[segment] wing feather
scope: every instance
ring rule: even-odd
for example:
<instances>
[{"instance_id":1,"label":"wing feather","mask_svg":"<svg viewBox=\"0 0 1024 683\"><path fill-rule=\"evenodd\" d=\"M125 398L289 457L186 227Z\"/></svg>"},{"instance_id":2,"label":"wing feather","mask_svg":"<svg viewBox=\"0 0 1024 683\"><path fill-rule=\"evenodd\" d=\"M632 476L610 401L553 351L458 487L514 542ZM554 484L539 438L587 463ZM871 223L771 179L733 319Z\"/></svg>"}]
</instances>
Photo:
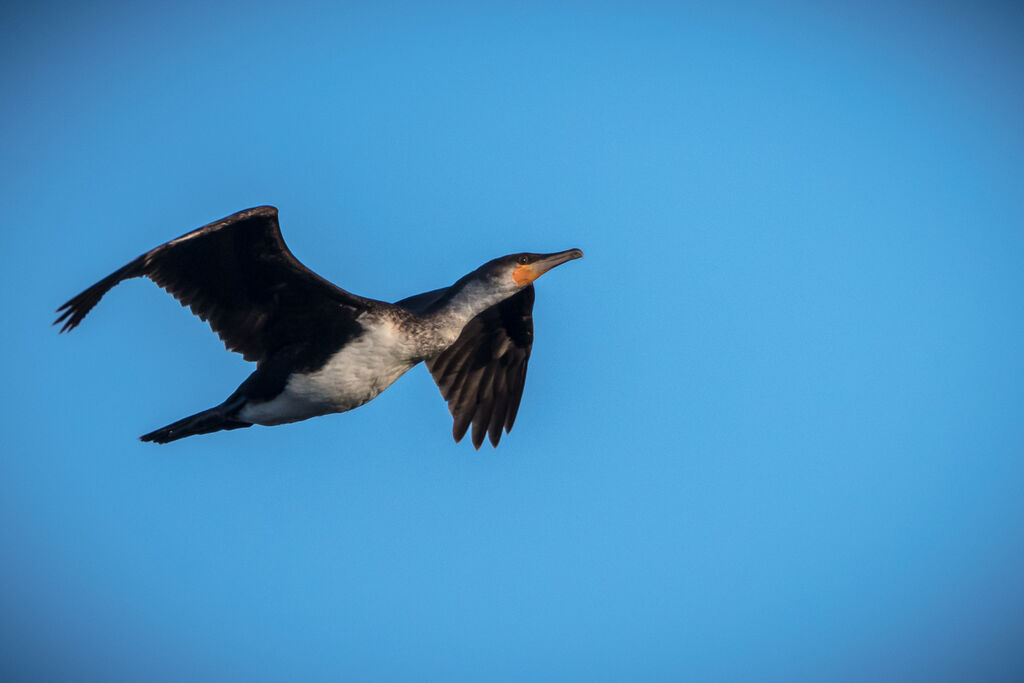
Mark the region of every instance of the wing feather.
<instances>
[{"instance_id":1,"label":"wing feather","mask_svg":"<svg viewBox=\"0 0 1024 683\"><path fill-rule=\"evenodd\" d=\"M535 298L534 287L529 286L517 294L485 310L470 321L453 344L436 357L425 362L447 403L453 418L453 435L456 441L462 440L472 424L471 438L475 447L479 449L486 435L494 447L498 445L503 428L506 434L513 425L523 393L526 371L533 341L532 310ZM419 300L437 299L436 295Z\"/></svg>"},{"instance_id":2,"label":"wing feather","mask_svg":"<svg viewBox=\"0 0 1024 683\"><path fill-rule=\"evenodd\" d=\"M276 207L264 206L242 211L197 229L150 250L58 308L59 316L54 324L62 324L61 332L73 330L109 290L125 279L147 276L208 324L230 350L241 353L246 360L261 362L283 347L307 342L313 334L342 333L358 328L354 318L369 302L336 286L309 270L289 251L281 235Z\"/></svg>"}]
</instances>

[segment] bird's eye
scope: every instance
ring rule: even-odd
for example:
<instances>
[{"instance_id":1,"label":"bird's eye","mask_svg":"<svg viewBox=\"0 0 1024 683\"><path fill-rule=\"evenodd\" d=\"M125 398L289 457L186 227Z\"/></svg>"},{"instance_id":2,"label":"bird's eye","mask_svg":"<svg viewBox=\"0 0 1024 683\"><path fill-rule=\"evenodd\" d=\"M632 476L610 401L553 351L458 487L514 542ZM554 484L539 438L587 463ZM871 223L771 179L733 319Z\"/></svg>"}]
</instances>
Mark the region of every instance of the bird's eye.
<instances>
[{"instance_id":1,"label":"bird's eye","mask_svg":"<svg viewBox=\"0 0 1024 683\"><path fill-rule=\"evenodd\" d=\"M521 265L525 265L529 262L529 258L527 256L523 255L517 258L517 263Z\"/></svg>"}]
</instances>

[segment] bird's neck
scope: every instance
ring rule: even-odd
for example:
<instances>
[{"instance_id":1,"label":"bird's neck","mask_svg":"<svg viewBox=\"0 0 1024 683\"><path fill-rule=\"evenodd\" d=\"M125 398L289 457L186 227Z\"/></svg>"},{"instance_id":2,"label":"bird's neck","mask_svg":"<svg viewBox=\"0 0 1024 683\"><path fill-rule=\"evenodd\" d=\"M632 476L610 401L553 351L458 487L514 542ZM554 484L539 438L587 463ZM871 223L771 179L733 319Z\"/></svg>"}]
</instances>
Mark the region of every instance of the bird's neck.
<instances>
[{"instance_id":1,"label":"bird's neck","mask_svg":"<svg viewBox=\"0 0 1024 683\"><path fill-rule=\"evenodd\" d=\"M475 316L511 295L514 291L498 290L475 278L466 282L456 283L439 303L439 308L435 314L440 315L449 319L460 328Z\"/></svg>"},{"instance_id":2,"label":"bird's neck","mask_svg":"<svg viewBox=\"0 0 1024 683\"><path fill-rule=\"evenodd\" d=\"M477 279L464 279L451 286L448 292L429 308L421 317L422 323L431 329L442 350L452 344L458 337L467 323L480 313L511 295L515 292L498 290Z\"/></svg>"}]
</instances>

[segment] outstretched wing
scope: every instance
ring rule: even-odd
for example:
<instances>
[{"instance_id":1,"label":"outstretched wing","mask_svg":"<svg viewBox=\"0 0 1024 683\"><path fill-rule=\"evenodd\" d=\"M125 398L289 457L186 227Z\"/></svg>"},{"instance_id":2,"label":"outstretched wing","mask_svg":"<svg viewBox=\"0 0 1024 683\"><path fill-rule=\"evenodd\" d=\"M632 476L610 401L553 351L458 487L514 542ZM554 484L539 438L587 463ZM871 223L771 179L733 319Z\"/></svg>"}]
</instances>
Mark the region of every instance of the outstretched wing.
<instances>
[{"instance_id":1,"label":"outstretched wing","mask_svg":"<svg viewBox=\"0 0 1024 683\"><path fill-rule=\"evenodd\" d=\"M323 334L357 325L354 317L366 307L367 300L344 291L306 268L288 249L281 235L276 207L265 206L245 210L197 229L147 252L86 290L57 309L60 314L54 324L63 324L61 333L75 328L108 290L124 280L136 277L148 277L174 296L177 300L210 325L230 350L238 352L247 360L261 362L282 347L307 341L314 334Z\"/></svg>"},{"instance_id":2,"label":"outstretched wing","mask_svg":"<svg viewBox=\"0 0 1024 683\"><path fill-rule=\"evenodd\" d=\"M472 440L474 447L479 448L487 434L493 446L497 446L503 429L507 432L512 428L520 405L533 338L532 310L536 293L532 285L475 316L464 328L457 340L437 357L427 360L426 364L447 403L454 420L453 435L457 442L462 439L472 423ZM420 305L427 307L445 291L437 290L397 302L413 311Z\"/></svg>"}]
</instances>

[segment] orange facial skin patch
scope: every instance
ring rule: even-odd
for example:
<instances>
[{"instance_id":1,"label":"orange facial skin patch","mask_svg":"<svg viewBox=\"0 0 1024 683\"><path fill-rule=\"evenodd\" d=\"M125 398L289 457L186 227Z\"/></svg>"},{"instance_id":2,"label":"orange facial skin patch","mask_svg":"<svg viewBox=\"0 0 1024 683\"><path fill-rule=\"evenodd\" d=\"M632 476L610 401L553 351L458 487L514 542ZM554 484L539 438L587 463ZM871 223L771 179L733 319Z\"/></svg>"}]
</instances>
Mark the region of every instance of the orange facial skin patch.
<instances>
[{"instance_id":1,"label":"orange facial skin patch","mask_svg":"<svg viewBox=\"0 0 1024 683\"><path fill-rule=\"evenodd\" d=\"M520 265L515 268L512 275L514 280L518 286L524 286L532 282L543 273L536 273L532 266L527 264L528 265Z\"/></svg>"}]
</instances>

